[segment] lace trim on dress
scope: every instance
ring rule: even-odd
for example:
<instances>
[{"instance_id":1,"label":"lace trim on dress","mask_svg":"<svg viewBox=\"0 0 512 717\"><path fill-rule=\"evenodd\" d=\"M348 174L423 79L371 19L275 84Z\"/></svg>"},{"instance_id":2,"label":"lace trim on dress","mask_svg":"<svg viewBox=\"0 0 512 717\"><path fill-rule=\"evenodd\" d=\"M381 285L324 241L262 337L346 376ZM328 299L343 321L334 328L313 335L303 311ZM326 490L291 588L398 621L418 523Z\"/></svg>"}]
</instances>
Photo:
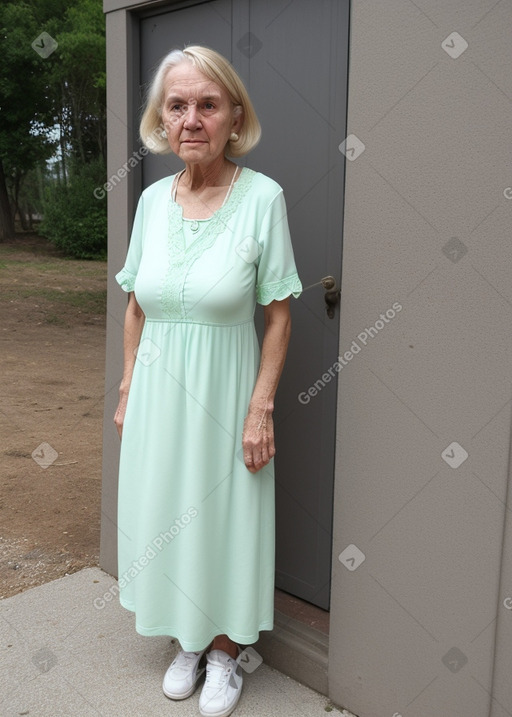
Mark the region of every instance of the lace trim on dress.
<instances>
[{"instance_id":1,"label":"lace trim on dress","mask_svg":"<svg viewBox=\"0 0 512 717\"><path fill-rule=\"evenodd\" d=\"M136 276L130 272L124 267L115 277L116 280L124 291L129 292L133 292L135 284Z\"/></svg>"},{"instance_id":2,"label":"lace trim on dress","mask_svg":"<svg viewBox=\"0 0 512 717\"><path fill-rule=\"evenodd\" d=\"M293 294L296 299L302 292L302 284L297 274L278 281L256 286L256 296L258 304L267 305L274 300L282 300Z\"/></svg>"},{"instance_id":3,"label":"lace trim on dress","mask_svg":"<svg viewBox=\"0 0 512 717\"><path fill-rule=\"evenodd\" d=\"M162 288L162 312L171 319L185 319L187 315L187 310L184 303L184 287L187 275L192 265L204 252L212 246L221 232L225 230L230 219L246 194L253 180L255 172L247 168L243 168L239 177L235 183L228 201L209 218L201 235L187 249L183 228L183 220L182 207L170 198L168 204L168 266Z\"/></svg>"}]
</instances>

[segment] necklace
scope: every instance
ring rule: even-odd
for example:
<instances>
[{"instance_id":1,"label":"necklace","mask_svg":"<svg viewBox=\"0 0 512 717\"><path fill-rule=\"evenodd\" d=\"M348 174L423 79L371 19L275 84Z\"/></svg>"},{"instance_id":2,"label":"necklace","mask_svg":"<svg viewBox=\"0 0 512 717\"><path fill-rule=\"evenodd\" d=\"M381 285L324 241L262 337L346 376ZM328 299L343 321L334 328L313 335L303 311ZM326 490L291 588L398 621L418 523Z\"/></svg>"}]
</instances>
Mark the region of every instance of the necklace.
<instances>
[{"instance_id":1,"label":"necklace","mask_svg":"<svg viewBox=\"0 0 512 717\"><path fill-rule=\"evenodd\" d=\"M220 209L224 206L230 195L232 191L237 173L239 168L238 165L236 167L226 194L223 202ZM175 181L175 185L173 190L172 197L173 201L176 202L176 199L178 184L182 174L187 170L183 169L178 175ZM190 224L191 231L195 233L199 230L200 225L199 220L192 220Z\"/></svg>"}]
</instances>

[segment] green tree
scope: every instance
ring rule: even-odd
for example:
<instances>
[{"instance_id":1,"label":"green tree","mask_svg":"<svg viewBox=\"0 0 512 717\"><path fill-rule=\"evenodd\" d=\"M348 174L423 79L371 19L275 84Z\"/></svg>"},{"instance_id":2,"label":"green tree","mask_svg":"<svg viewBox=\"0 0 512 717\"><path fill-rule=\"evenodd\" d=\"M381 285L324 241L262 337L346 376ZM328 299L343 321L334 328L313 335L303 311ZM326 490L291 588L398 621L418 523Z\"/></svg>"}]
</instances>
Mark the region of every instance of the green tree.
<instances>
[{"instance_id":1,"label":"green tree","mask_svg":"<svg viewBox=\"0 0 512 717\"><path fill-rule=\"evenodd\" d=\"M73 183L73 192L79 191L81 183L71 178L98 176L106 159L105 24L101 0L24 0L8 2L0 7L0 35L2 58L0 69L0 239L14 235L12 216L17 209L22 217L19 199L24 179L29 171L51 156L56 156L60 165L56 173L46 173L45 182L50 185L46 206L57 200L58 192ZM53 39L56 48L44 37L32 45L44 31ZM97 201L90 197L92 213L97 211ZM90 162L95 168L88 173L84 168ZM80 206L87 212L86 202L80 201Z\"/></svg>"},{"instance_id":2,"label":"green tree","mask_svg":"<svg viewBox=\"0 0 512 717\"><path fill-rule=\"evenodd\" d=\"M41 67L41 58L30 45L40 33L30 8L24 4L8 3L0 7L0 52L2 59L0 74L0 239L14 237L13 213L7 189L8 182L13 184L16 197L24 174L41 159L51 156L55 148L49 128L51 121L51 103L48 96L45 67Z\"/></svg>"},{"instance_id":3,"label":"green tree","mask_svg":"<svg viewBox=\"0 0 512 717\"><path fill-rule=\"evenodd\" d=\"M62 72L59 79L63 97L71 120L69 140L75 155L82 163L101 157L106 161L106 121L105 22L101 3L96 0L82 0L78 7L69 8L66 15L66 31L59 36L59 46Z\"/></svg>"},{"instance_id":4,"label":"green tree","mask_svg":"<svg viewBox=\"0 0 512 717\"><path fill-rule=\"evenodd\" d=\"M44 204L44 218L39 230L42 235L48 237L55 245L69 256L82 259L105 258L107 249L107 225L106 198L95 199L94 190L102 186L104 179L104 163L99 159L72 168L67 186L50 185L46 187L46 200Z\"/></svg>"}]
</instances>

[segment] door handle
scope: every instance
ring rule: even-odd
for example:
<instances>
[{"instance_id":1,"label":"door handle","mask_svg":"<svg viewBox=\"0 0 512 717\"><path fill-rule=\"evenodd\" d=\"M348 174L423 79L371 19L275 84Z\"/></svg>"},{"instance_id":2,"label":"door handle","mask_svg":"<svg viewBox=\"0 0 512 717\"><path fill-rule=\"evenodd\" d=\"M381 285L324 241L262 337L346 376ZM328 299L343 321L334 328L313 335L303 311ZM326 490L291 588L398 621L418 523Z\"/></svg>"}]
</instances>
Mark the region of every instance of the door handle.
<instances>
[{"instance_id":1,"label":"door handle","mask_svg":"<svg viewBox=\"0 0 512 717\"><path fill-rule=\"evenodd\" d=\"M333 319L335 315L335 307L340 301L341 289L337 288L335 278L331 276L327 276L320 280L325 290L324 300L325 298L327 316L331 319Z\"/></svg>"}]
</instances>

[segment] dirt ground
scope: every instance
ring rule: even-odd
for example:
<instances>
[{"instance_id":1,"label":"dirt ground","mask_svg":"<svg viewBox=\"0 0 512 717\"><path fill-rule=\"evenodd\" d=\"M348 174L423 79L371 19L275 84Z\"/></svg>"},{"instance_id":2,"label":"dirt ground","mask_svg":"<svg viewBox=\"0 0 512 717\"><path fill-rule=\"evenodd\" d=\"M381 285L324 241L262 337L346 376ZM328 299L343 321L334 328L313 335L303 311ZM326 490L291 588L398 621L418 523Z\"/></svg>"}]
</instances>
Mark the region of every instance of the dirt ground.
<instances>
[{"instance_id":1,"label":"dirt ground","mask_svg":"<svg viewBox=\"0 0 512 717\"><path fill-rule=\"evenodd\" d=\"M100 524L101 465L105 345L106 262L75 261L63 258L45 240L33 235L20 235L15 242L0 244L1 371L0 376L0 597L5 597L98 563Z\"/></svg>"}]
</instances>

